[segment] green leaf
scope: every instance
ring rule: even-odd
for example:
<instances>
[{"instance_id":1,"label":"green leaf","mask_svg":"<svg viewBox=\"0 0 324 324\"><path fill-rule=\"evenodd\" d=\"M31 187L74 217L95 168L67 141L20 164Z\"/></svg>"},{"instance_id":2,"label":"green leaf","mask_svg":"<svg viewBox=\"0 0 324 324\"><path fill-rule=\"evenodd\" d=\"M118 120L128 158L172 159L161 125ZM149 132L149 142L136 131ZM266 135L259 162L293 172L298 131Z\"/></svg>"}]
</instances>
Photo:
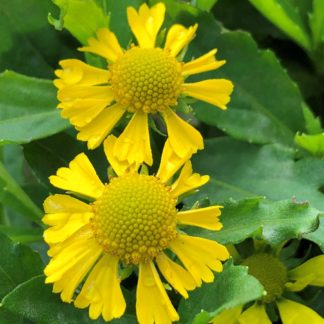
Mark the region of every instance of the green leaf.
<instances>
[{"instance_id":1,"label":"green leaf","mask_svg":"<svg viewBox=\"0 0 324 324\"><path fill-rule=\"evenodd\" d=\"M301 16L297 8L292 5L288 0L249 0L260 12L274 24L305 49L309 51L311 50L311 43L310 38L305 27Z\"/></svg>"},{"instance_id":2,"label":"green leaf","mask_svg":"<svg viewBox=\"0 0 324 324\"><path fill-rule=\"evenodd\" d=\"M295 137L295 141L298 145L312 154L319 157L324 157L324 133L312 135L303 134L299 134L297 133Z\"/></svg>"},{"instance_id":3,"label":"green leaf","mask_svg":"<svg viewBox=\"0 0 324 324\"><path fill-rule=\"evenodd\" d=\"M311 109L305 104L304 106L303 104L303 112L306 124L306 129L309 134L317 134L322 132L323 131L319 117L315 117L315 116Z\"/></svg>"},{"instance_id":4,"label":"green leaf","mask_svg":"<svg viewBox=\"0 0 324 324\"><path fill-rule=\"evenodd\" d=\"M56 96L56 92L52 82L44 80L28 77L10 71L6 71L0 75L0 144L12 143L27 143L39 138L42 138L56 133L68 127L68 122L62 119L58 110L55 108L57 103Z\"/></svg>"},{"instance_id":5,"label":"green leaf","mask_svg":"<svg viewBox=\"0 0 324 324\"><path fill-rule=\"evenodd\" d=\"M0 225L0 233L7 235L12 241L23 243L30 243L40 241L44 240L43 239L43 232L41 228L32 228L14 227L2 225Z\"/></svg>"},{"instance_id":6,"label":"green leaf","mask_svg":"<svg viewBox=\"0 0 324 324\"><path fill-rule=\"evenodd\" d=\"M309 240L317 244L321 249L324 253L324 217L320 217L319 219L320 223L318 229L315 231L311 233L305 235L304 238Z\"/></svg>"},{"instance_id":7,"label":"green leaf","mask_svg":"<svg viewBox=\"0 0 324 324\"><path fill-rule=\"evenodd\" d=\"M0 324L6 324L10 323L19 324L28 324L31 322L26 322L21 316L13 314L13 313L6 310L2 307L1 308L1 303L0 306Z\"/></svg>"},{"instance_id":8,"label":"green leaf","mask_svg":"<svg viewBox=\"0 0 324 324\"><path fill-rule=\"evenodd\" d=\"M206 11L210 11L217 2L219 0L192 0L193 5L195 5L198 9Z\"/></svg>"},{"instance_id":9,"label":"green leaf","mask_svg":"<svg viewBox=\"0 0 324 324\"><path fill-rule=\"evenodd\" d=\"M4 167L0 161L0 202L18 212L22 215L36 222L40 222L40 218L42 214L42 212L31 200L19 185L15 181L9 174Z\"/></svg>"},{"instance_id":10,"label":"green leaf","mask_svg":"<svg viewBox=\"0 0 324 324\"><path fill-rule=\"evenodd\" d=\"M0 234L0 256L1 254L0 263L0 300L6 295L10 292L16 287L23 282L33 277L42 273L43 266L39 255L28 247L18 243L14 243L4 236L5 235Z\"/></svg>"},{"instance_id":11,"label":"green leaf","mask_svg":"<svg viewBox=\"0 0 324 324\"><path fill-rule=\"evenodd\" d=\"M224 59L228 62L218 70L199 76L192 77L193 81L211 78L225 78L232 81L234 85L234 90L228 110L223 111L207 103L197 102L194 106L197 118L209 125L216 126L233 137L253 143L281 143L288 146L294 146L293 138L296 132L304 129L304 117L302 111L303 99L297 87L291 80L273 53L268 50L259 50L255 42L249 34L240 31L232 32L223 32L216 21L206 14L199 17L199 27L197 37L189 47L188 54L188 59L199 56L213 48L218 48L218 59Z\"/></svg>"},{"instance_id":12,"label":"green leaf","mask_svg":"<svg viewBox=\"0 0 324 324\"><path fill-rule=\"evenodd\" d=\"M63 303L60 299L59 294L53 294L51 285L45 285L45 280L44 276L37 276L23 283L5 297L2 301L3 308L28 319L36 323L43 324L61 324L98 323L102 324L106 323L103 319L91 320L88 315L88 309L77 309L71 304ZM115 320L109 323L124 324L136 324L137 322L134 315L126 314L119 320Z\"/></svg>"},{"instance_id":13,"label":"green leaf","mask_svg":"<svg viewBox=\"0 0 324 324\"><path fill-rule=\"evenodd\" d=\"M224 271L218 274L214 282L209 284L205 284L200 288L193 291L187 300L181 300L178 311L181 317L181 323L203 323L194 320L196 315L203 311L203 310L208 312L208 319L205 313L206 324L217 314L227 309L250 302L259 298L263 295L264 291L263 287L254 277L249 275L247 271L247 267L241 266L234 266L230 260L224 267Z\"/></svg>"},{"instance_id":14,"label":"green leaf","mask_svg":"<svg viewBox=\"0 0 324 324\"><path fill-rule=\"evenodd\" d=\"M239 243L249 237L254 237L260 240L266 241L269 245L278 245L287 240L304 237L304 235L317 229L319 222L319 217L320 211L312 207L306 202L299 202L292 200L287 200L272 202L260 197L255 198L249 198L238 201L230 200L225 202L222 211L221 220L223 227L221 231L216 232L204 231L200 231L203 236L224 244L234 244ZM198 230L194 230L196 235Z\"/></svg>"},{"instance_id":15,"label":"green leaf","mask_svg":"<svg viewBox=\"0 0 324 324\"><path fill-rule=\"evenodd\" d=\"M212 203L223 201L232 198L236 200L249 197L264 196L268 199L273 200L279 200L290 199L294 196L297 201L309 201L311 206L320 210L324 210L324 196L320 189L324 184L324 165L323 161L313 158L305 158L301 160L295 161L294 151L278 145L270 145L260 146L246 143L227 138L220 138L216 139L210 139L205 141L205 149L193 157L193 165L196 172L210 175L211 179L208 184L202 187L199 194L194 197L195 199L208 196Z\"/></svg>"},{"instance_id":16,"label":"green leaf","mask_svg":"<svg viewBox=\"0 0 324 324\"><path fill-rule=\"evenodd\" d=\"M59 7L61 11L59 20L56 20L50 15L49 21L58 29L66 28L79 42L86 45L89 38L95 36L96 32L99 28L105 27L108 28L109 24L109 17L104 12L101 7L98 6L94 0L53 0L54 3Z\"/></svg>"},{"instance_id":17,"label":"green leaf","mask_svg":"<svg viewBox=\"0 0 324 324\"><path fill-rule=\"evenodd\" d=\"M320 0L313 0L313 11L309 16L309 24L311 29L314 49L319 46L320 43L324 42L324 1Z\"/></svg>"}]
</instances>

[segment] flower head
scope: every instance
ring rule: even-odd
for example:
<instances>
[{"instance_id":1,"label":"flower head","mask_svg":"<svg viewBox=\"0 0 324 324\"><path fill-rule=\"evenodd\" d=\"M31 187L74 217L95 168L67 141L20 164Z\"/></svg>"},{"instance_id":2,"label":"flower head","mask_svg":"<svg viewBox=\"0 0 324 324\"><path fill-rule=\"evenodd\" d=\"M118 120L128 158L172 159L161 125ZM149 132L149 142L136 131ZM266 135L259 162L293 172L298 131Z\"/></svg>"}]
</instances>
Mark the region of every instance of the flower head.
<instances>
[{"instance_id":1,"label":"flower head","mask_svg":"<svg viewBox=\"0 0 324 324\"><path fill-rule=\"evenodd\" d=\"M203 148L203 140L201 134L189 124L180 118L175 112L180 96L186 95L212 104L222 109L226 109L226 105L229 101L233 86L230 81L222 79L210 79L198 82L190 83L185 82L186 78L192 75L216 69L225 64L225 60L217 61L215 57L216 49L212 50L203 56L186 63L178 61L177 57L195 36L197 25L187 28L178 24L172 25L166 36L164 48L156 47L156 39L159 31L164 21L165 7L161 2L149 8L146 4L142 4L138 12L130 6L127 11L128 21L131 29L137 40L137 45L132 44L127 50L122 49L114 33L106 28L98 29L96 38L89 39L88 46L82 47L80 50L101 56L107 60L108 68L102 69L91 66L76 59L62 60L60 64L62 68L56 71L57 78L54 83L58 89L59 106L62 110L62 116L69 119L79 132L77 136L79 140L88 142L88 148L93 149L98 147L124 115L128 114L132 116L127 126L117 140L113 154L121 160L126 160L130 163L141 163L152 164L152 156L149 137L148 120L149 116L162 116L166 125L171 147L179 157L187 157Z\"/></svg>"},{"instance_id":2,"label":"flower head","mask_svg":"<svg viewBox=\"0 0 324 324\"><path fill-rule=\"evenodd\" d=\"M323 271L324 261L324 255L317 256L292 269L288 269L286 265L276 256L269 253L256 253L245 259L242 264L249 267L249 273L258 279L263 286L267 294L257 301L250 307L243 309L244 304L234 308L226 310L212 320L212 324L233 324L238 322L243 324L254 323L259 323L270 324L272 323L267 312L267 306L272 303L275 303L278 309L281 320L283 324L292 324L305 323L324 324L324 319L312 309L304 305L284 296L287 291L296 292L300 291L309 285L315 286L324 287L324 275Z\"/></svg>"},{"instance_id":3,"label":"flower head","mask_svg":"<svg viewBox=\"0 0 324 324\"><path fill-rule=\"evenodd\" d=\"M56 194L47 198L44 203L46 214L43 219L44 223L50 226L44 233L44 237L50 248L48 253L51 260L45 269L46 283L54 283L53 291L61 293L62 300L66 302L74 301L75 306L81 308L89 307L89 315L94 320L101 315L108 321L123 315L126 305L121 288L121 273L126 266L139 267L136 308L137 316L140 323L170 323L179 319L178 315L170 301L160 278L159 272L170 285L184 297L188 298L188 292L198 287L204 282L213 282L214 276L213 271L222 271L222 261L230 257L225 247L213 241L202 238L186 235L178 225L196 226L212 230L220 230L222 226L218 219L220 215L220 205L183 211L177 209L179 197L198 188L207 182L210 177L192 173L191 163L177 156L166 141L159 169L155 176L139 172L140 165L117 160L113 154L113 148L117 138L109 136L104 147L108 159L117 176L112 177L108 183L102 183L85 154L80 154L66 167L61 168L49 179L54 186L68 191L75 196ZM177 180L172 183L171 178L183 166ZM77 293L75 292L81 283L83 288Z\"/></svg>"}]
</instances>

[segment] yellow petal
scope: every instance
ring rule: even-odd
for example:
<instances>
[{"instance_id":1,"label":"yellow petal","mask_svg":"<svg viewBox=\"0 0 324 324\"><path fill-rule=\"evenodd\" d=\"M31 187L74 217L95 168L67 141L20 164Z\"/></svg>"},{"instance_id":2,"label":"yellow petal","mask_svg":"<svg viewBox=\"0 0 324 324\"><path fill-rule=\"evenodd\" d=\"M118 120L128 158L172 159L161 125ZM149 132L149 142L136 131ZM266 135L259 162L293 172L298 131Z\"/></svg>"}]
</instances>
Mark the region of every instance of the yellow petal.
<instances>
[{"instance_id":1,"label":"yellow petal","mask_svg":"<svg viewBox=\"0 0 324 324\"><path fill-rule=\"evenodd\" d=\"M150 8L145 3L140 6L138 13L133 7L127 7L127 12L128 22L131 29L137 40L140 47L143 48L154 48L157 35L163 23L165 14L165 5L162 3L158 3Z\"/></svg>"},{"instance_id":2,"label":"yellow petal","mask_svg":"<svg viewBox=\"0 0 324 324\"><path fill-rule=\"evenodd\" d=\"M217 69L221 66L225 64L226 62L225 60L217 61L215 57L217 50L218 49L214 49L199 57L198 58L184 64L182 70L182 74L183 76L187 76L196 74L200 73Z\"/></svg>"},{"instance_id":3,"label":"yellow petal","mask_svg":"<svg viewBox=\"0 0 324 324\"><path fill-rule=\"evenodd\" d=\"M312 324L324 324L324 319L312 309L302 304L286 299L281 299L277 304L282 322L285 324L303 324L307 323Z\"/></svg>"},{"instance_id":4,"label":"yellow petal","mask_svg":"<svg viewBox=\"0 0 324 324\"><path fill-rule=\"evenodd\" d=\"M54 80L54 84L59 88L70 85L85 85L87 86L103 84L107 84L110 74L108 70L106 70L94 67L76 59L68 59L64 60L60 60L59 65L63 68L55 71L55 73L60 79Z\"/></svg>"},{"instance_id":5,"label":"yellow petal","mask_svg":"<svg viewBox=\"0 0 324 324\"><path fill-rule=\"evenodd\" d=\"M95 170L87 157L83 152L75 157L70 163L68 169L67 167L59 168L56 175L49 177L51 184L58 188L70 191L95 199L99 197L102 193L104 189L104 185L103 184L98 177Z\"/></svg>"},{"instance_id":6,"label":"yellow petal","mask_svg":"<svg viewBox=\"0 0 324 324\"><path fill-rule=\"evenodd\" d=\"M170 145L173 150L179 157L184 158L196 153L198 149L203 149L204 145L202 136L196 129L186 122L179 117L172 109L168 109L166 112L162 113L162 115L165 121L169 138Z\"/></svg>"},{"instance_id":7,"label":"yellow petal","mask_svg":"<svg viewBox=\"0 0 324 324\"><path fill-rule=\"evenodd\" d=\"M183 90L184 94L192 97L209 103L218 107L222 109L227 109L226 105L230 100L230 95L233 90L233 84L229 80L221 79L211 79L193 83L185 83L183 86Z\"/></svg>"},{"instance_id":8,"label":"yellow petal","mask_svg":"<svg viewBox=\"0 0 324 324\"><path fill-rule=\"evenodd\" d=\"M76 99L71 102L67 102L58 105L58 108L62 108L61 115L64 119L65 118L69 119L70 123L78 128L83 127L91 122L95 117L99 115L102 110L110 103L107 99Z\"/></svg>"},{"instance_id":9,"label":"yellow petal","mask_svg":"<svg viewBox=\"0 0 324 324\"><path fill-rule=\"evenodd\" d=\"M130 165L126 160L122 161L115 157L113 153L114 147L117 139L115 136L111 135L104 141L104 151L108 161L111 166L118 176L121 176L127 172L134 171L136 172L140 165L141 164L138 164L134 163Z\"/></svg>"},{"instance_id":10,"label":"yellow petal","mask_svg":"<svg viewBox=\"0 0 324 324\"><path fill-rule=\"evenodd\" d=\"M218 218L221 214L220 208L223 206L210 206L212 207L201 208L178 212L177 215L177 219L180 224L184 224L189 225L196 226L212 230L219 230L222 228L222 224L220 223Z\"/></svg>"},{"instance_id":11,"label":"yellow petal","mask_svg":"<svg viewBox=\"0 0 324 324\"><path fill-rule=\"evenodd\" d=\"M202 282L211 282L215 279L212 270L219 272L222 272L222 264L219 260L223 261L229 258L229 254L225 246L219 244L213 241L207 239L178 234L178 237L170 243L170 248L178 257L193 277L197 285L200 286Z\"/></svg>"},{"instance_id":12,"label":"yellow petal","mask_svg":"<svg viewBox=\"0 0 324 324\"><path fill-rule=\"evenodd\" d=\"M172 194L173 196L178 197L183 194L191 191L202 186L208 182L209 180L209 176L207 175L201 176L197 173L192 174L192 165L190 161L187 161L183 168L182 169L180 174L177 180L173 184L171 188Z\"/></svg>"},{"instance_id":13,"label":"yellow petal","mask_svg":"<svg viewBox=\"0 0 324 324\"><path fill-rule=\"evenodd\" d=\"M238 320L242 310L243 305L239 305L239 306L229 309L227 309L222 312L214 317L211 322L213 324L237 324L238 322Z\"/></svg>"},{"instance_id":14,"label":"yellow petal","mask_svg":"<svg viewBox=\"0 0 324 324\"><path fill-rule=\"evenodd\" d=\"M94 149L98 147L107 136L122 117L125 112L125 108L117 103L105 109L94 119L90 123L84 127L80 129L80 131L77 136L77 139L81 141L88 141L88 149Z\"/></svg>"},{"instance_id":15,"label":"yellow petal","mask_svg":"<svg viewBox=\"0 0 324 324\"><path fill-rule=\"evenodd\" d=\"M173 288L179 292L184 298L188 298L188 294L187 291L195 289L196 285L194 280L190 273L181 266L173 261L162 252L156 259L157 264L161 272L164 277Z\"/></svg>"},{"instance_id":16,"label":"yellow petal","mask_svg":"<svg viewBox=\"0 0 324 324\"><path fill-rule=\"evenodd\" d=\"M198 24L196 24L187 28L179 24L174 24L169 30L167 36L165 46L164 48L173 56L176 57L183 48L188 45L195 36L196 31L198 27Z\"/></svg>"},{"instance_id":17,"label":"yellow petal","mask_svg":"<svg viewBox=\"0 0 324 324\"><path fill-rule=\"evenodd\" d=\"M120 279L118 276L118 263L119 261L117 257L105 255L101 259L92 270L74 304L79 308L84 308L90 305L89 310L89 315L91 319L97 319L102 314L105 321L111 321L112 319L121 317L124 313L126 308L126 303L123 296L120 285Z\"/></svg>"},{"instance_id":18,"label":"yellow petal","mask_svg":"<svg viewBox=\"0 0 324 324\"><path fill-rule=\"evenodd\" d=\"M171 303L169 298L163 286L156 269L152 262L144 263L139 265L139 277L137 286L136 301L136 311L138 320L141 324L164 323L170 323L179 320L179 316Z\"/></svg>"},{"instance_id":19,"label":"yellow petal","mask_svg":"<svg viewBox=\"0 0 324 324\"><path fill-rule=\"evenodd\" d=\"M114 156L122 161L128 160L129 164L138 163L142 163L144 162L149 165L152 165L153 161L152 158L152 154L150 144L150 138L148 124L148 117L146 113L138 111L133 116L129 123L123 132L116 141L114 148Z\"/></svg>"},{"instance_id":20,"label":"yellow petal","mask_svg":"<svg viewBox=\"0 0 324 324\"><path fill-rule=\"evenodd\" d=\"M183 157L179 157L171 147L169 139L167 139L164 146L162 153L160 164L159 168L156 175L162 182L166 183L180 168L185 162L191 158L191 154L186 155L188 156Z\"/></svg>"},{"instance_id":21,"label":"yellow petal","mask_svg":"<svg viewBox=\"0 0 324 324\"><path fill-rule=\"evenodd\" d=\"M97 31L96 36L97 34L97 39L91 37L88 41L89 45L78 49L78 50L96 54L105 58L110 62L115 62L122 54L123 56L123 51L114 33L110 31L106 28L102 28Z\"/></svg>"},{"instance_id":22,"label":"yellow petal","mask_svg":"<svg viewBox=\"0 0 324 324\"><path fill-rule=\"evenodd\" d=\"M319 255L321 256L314 257L310 259L304 263L293 269L288 272L288 279L295 282L287 283L286 286L287 288L293 291L299 291L303 289L308 285L318 286L323 287L324 285L324 271L323 273L324 265L324 255Z\"/></svg>"},{"instance_id":23,"label":"yellow petal","mask_svg":"<svg viewBox=\"0 0 324 324\"><path fill-rule=\"evenodd\" d=\"M239 323L242 324L270 324L272 323L269 318L266 312L265 306L262 304L255 303L255 304L244 311L239 318Z\"/></svg>"}]
</instances>

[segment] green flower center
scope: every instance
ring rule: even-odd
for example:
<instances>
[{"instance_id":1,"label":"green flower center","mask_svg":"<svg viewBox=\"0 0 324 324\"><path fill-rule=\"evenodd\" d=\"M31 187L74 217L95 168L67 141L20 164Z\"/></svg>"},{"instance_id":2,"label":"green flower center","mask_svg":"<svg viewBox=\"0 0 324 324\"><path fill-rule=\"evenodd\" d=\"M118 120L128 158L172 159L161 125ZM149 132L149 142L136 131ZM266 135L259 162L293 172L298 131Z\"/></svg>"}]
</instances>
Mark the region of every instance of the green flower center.
<instances>
[{"instance_id":1,"label":"green flower center","mask_svg":"<svg viewBox=\"0 0 324 324\"><path fill-rule=\"evenodd\" d=\"M111 81L116 101L125 106L129 112L143 111L147 113L155 113L159 111L163 111L169 107L176 105L177 99L181 92L181 87L183 83L183 79L181 73L181 65L176 59L160 48L146 49L136 47L132 47L121 57L113 64L110 65Z\"/></svg>"},{"instance_id":2,"label":"green flower center","mask_svg":"<svg viewBox=\"0 0 324 324\"><path fill-rule=\"evenodd\" d=\"M137 264L151 260L167 247L170 241L176 237L176 201L170 193L170 188L164 184L157 178L153 176L134 174L126 174L124 176L113 178L111 182L106 186L102 196L95 201L93 205L94 211L94 216L91 222L95 237L106 252L117 256L126 263L131 264Z\"/></svg>"},{"instance_id":3,"label":"green flower center","mask_svg":"<svg viewBox=\"0 0 324 324\"><path fill-rule=\"evenodd\" d=\"M282 295L285 285L287 281L287 270L284 264L277 258L269 254L265 253L259 253L251 256L244 260L243 265L249 266L249 274L250 274L257 278L264 287L268 295L262 298L265 303L269 303L273 301L277 298Z\"/></svg>"}]
</instances>

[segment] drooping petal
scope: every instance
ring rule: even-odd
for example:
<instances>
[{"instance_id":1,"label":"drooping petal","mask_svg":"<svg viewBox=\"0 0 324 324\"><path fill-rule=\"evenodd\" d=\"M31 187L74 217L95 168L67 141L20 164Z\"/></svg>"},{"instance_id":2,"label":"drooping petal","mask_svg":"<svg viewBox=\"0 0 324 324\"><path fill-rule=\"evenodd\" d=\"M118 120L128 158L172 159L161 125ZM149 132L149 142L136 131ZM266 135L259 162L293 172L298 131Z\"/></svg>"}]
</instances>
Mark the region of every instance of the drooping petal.
<instances>
[{"instance_id":1,"label":"drooping petal","mask_svg":"<svg viewBox=\"0 0 324 324\"><path fill-rule=\"evenodd\" d=\"M153 162L152 153L150 145L150 140L148 124L148 117L146 113L138 111L134 114L132 118L123 132L117 139L114 148L114 153L115 157L122 161L127 160L129 164L138 163L142 163L144 162L151 166Z\"/></svg>"},{"instance_id":2,"label":"drooping petal","mask_svg":"<svg viewBox=\"0 0 324 324\"><path fill-rule=\"evenodd\" d=\"M288 282L286 285L287 288L293 291L299 291L303 289L308 285L318 286L323 287L324 285L324 275L323 271L324 267L324 255L320 255L310 259L304 263L293 269L288 272L288 276L289 280L293 280L295 282Z\"/></svg>"},{"instance_id":3,"label":"drooping petal","mask_svg":"<svg viewBox=\"0 0 324 324\"><path fill-rule=\"evenodd\" d=\"M238 319L241 313L243 306L241 305L238 306L233 308L227 309L222 312L214 317L211 321L210 323L215 324L236 324L238 323Z\"/></svg>"},{"instance_id":4,"label":"drooping petal","mask_svg":"<svg viewBox=\"0 0 324 324\"><path fill-rule=\"evenodd\" d=\"M195 36L196 31L198 27L198 24L196 24L187 28L182 25L178 24L174 24L169 30L166 39L166 41L164 49L169 52L172 56L176 57L184 47L188 45Z\"/></svg>"},{"instance_id":5,"label":"drooping petal","mask_svg":"<svg viewBox=\"0 0 324 324\"><path fill-rule=\"evenodd\" d=\"M139 264L139 277L137 286L136 301L136 311L138 320L141 324L164 323L170 323L179 320L179 317L171 302L159 277L157 270L152 262Z\"/></svg>"},{"instance_id":6,"label":"drooping petal","mask_svg":"<svg viewBox=\"0 0 324 324\"><path fill-rule=\"evenodd\" d=\"M183 86L183 93L194 98L207 102L218 107L222 109L227 109L226 105L230 100L230 95L233 90L233 85L231 81L224 79L211 79L192 83L185 83Z\"/></svg>"},{"instance_id":7,"label":"drooping petal","mask_svg":"<svg viewBox=\"0 0 324 324\"><path fill-rule=\"evenodd\" d=\"M218 218L221 214L220 208L223 206L210 206L210 207L194 209L185 211L177 212L177 219L180 224L184 224L189 225L196 226L212 230L219 230L222 228L222 224L220 223Z\"/></svg>"},{"instance_id":8,"label":"drooping petal","mask_svg":"<svg viewBox=\"0 0 324 324\"><path fill-rule=\"evenodd\" d=\"M196 129L185 121L180 118L172 109L169 109L162 114L162 115L166 124L169 138L169 142L173 150L179 157L184 158L196 153L198 149L203 149L204 145L202 136Z\"/></svg>"},{"instance_id":9,"label":"drooping petal","mask_svg":"<svg viewBox=\"0 0 324 324\"><path fill-rule=\"evenodd\" d=\"M180 174L177 180L173 184L171 188L172 194L176 197L178 197L183 194L189 192L202 186L208 182L209 180L209 176L207 175L202 176L197 173L192 174L192 165L190 161L187 161L183 168L182 169Z\"/></svg>"},{"instance_id":10,"label":"drooping petal","mask_svg":"<svg viewBox=\"0 0 324 324\"><path fill-rule=\"evenodd\" d=\"M55 71L55 74L60 78L53 81L55 85L59 89L65 86L72 85L80 85L89 86L94 85L107 84L110 76L110 74L108 70L101 69L87 64L77 59L65 59L67 60L62 60L58 63L62 68Z\"/></svg>"},{"instance_id":11,"label":"drooping petal","mask_svg":"<svg viewBox=\"0 0 324 324\"><path fill-rule=\"evenodd\" d=\"M123 56L123 51L114 33L110 31L106 28L102 28L97 31L96 36L97 34L97 39L91 37L88 41L89 45L79 48L80 51L90 52L91 53L96 54L105 58L110 62L115 62L122 54Z\"/></svg>"},{"instance_id":12,"label":"drooping petal","mask_svg":"<svg viewBox=\"0 0 324 324\"><path fill-rule=\"evenodd\" d=\"M143 48L154 48L157 35L163 23L165 14L165 5L162 3L158 3L150 8L145 3L140 6L138 13L133 7L127 7L127 12L128 22L131 29L137 40L140 47Z\"/></svg>"},{"instance_id":13,"label":"drooping petal","mask_svg":"<svg viewBox=\"0 0 324 324\"><path fill-rule=\"evenodd\" d=\"M140 164L137 163L129 164L127 160L121 161L117 158L115 157L113 153L115 144L117 139L115 136L111 135L104 141L104 151L108 161L111 166L118 176L121 176L127 172L134 171L136 172L140 165Z\"/></svg>"},{"instance_id":14,"label":"drooping petal","mask_svg":"<svg viewBox=\"0 0 324 324\"><path fill-rule=\"evenodd\" d=\"M196 288L195 282L191 274L181 266L175 262L171 260L168 256L163 253L161 253L156 259L157 264L162 274L169 284L185 298L188 298L188 293L186 292Z\"/></svg>"},{"instance_id":15,"label":"drooping petal","mask_svg":"<svg viewBox=\"0 0 324 324\"><path fill-rule=\"evenodd\" d=\"M89 306L89 315L91 319L97 319L101 314L105 321L111 321L112 319L121 317L124 313L126 308L126 303L121 290L120 283L120 279L118 275L118 258L114 256L104 255L95 266L88 277L74 303L77 308L85 308Z\"/></svg>"},{"instance_id":16,"label":"drooping petal","mask_svg":"<svg viewBox=\"0 0 324 324\"><path fill-rule=\"evenodd\" d=\"M198 58L184 64L182 70L182 74L183 76L187 76L196 74L200 73L217 69L226 63L226 61L225 60L217 61L215 57L216 52L217 54L217 49L214 49L199 57Z\"/></svg>"},{"instance_id":17,"label":"drooping petal","mask_svg":"<svg viewBox=\"0 0 324 324\"><path fill-rule=\"evenodd\" d=\"M250 307L243 312L239 318L239 323L242 324L270 324L272 323L267 314L266 311L264 304L255 303L255 304Z\"/></svg>"},{"instance_id":18,"label":"drooping petal","mask_svg":"<svg viewBox=\"0 0 324 324\"><path fill-rule=\"evenodd\" d=\"M185 162L191 158L191 154L188 153L188 155L184 157L181 157L175 153L170 144L170 143L169 139L167 139L164 146L162 153L160 164L159 168L156 175L162 182L166 183L181 167Z\"/></svg>"},{"instance_id":19,"label":"drooping petal","mask_svg":"<svg viewBox=\"0 0 324 324\"><path fill-rule=\"evenodd\" d=\"M312 309L302 304L286 299L282 299L279 301L277 301L277 304L282 322L285 324L302 324L306 323L317 324L323 324L324 320L321 316Z\"/></svg>"},{"instance_id":20,"label":"drooping petal","mask_svg":"<svg viewBox=\"0 0 324 324\"><path fill-rule=\"evenodd\" d=\"M117 103L105 109L94 119L90 123L84 127L80 129L80 131L77 136L77 139L83 141L87 141L88 149L93 149L97 148L112 130L122 117L124 115L125 111L124 107Z\"/></svg>"},{"instance_id":21,"label":"drooping petal","mask_svg":"<svg viewBox=\"0 0 324 324\"><path fill-rule=\"evenodd\" d=\"M91 163L85 154L81 153L74 158L69 164L69 167L63 167L58 169L56 175L49 177L51 184L58 188L74 192L90 198L96 199L102 194L104 187Z\"/></svg>"},{"instance_id":22,"label":"drooping petal","mask_svg":"<svg viewBox=\"0 0 324 324\"><path fill-rule=\"evenodd\" d=\"M178 237L170 243L170 248L178 257L195 280L197 286L201 286L202 282L211 282L215 279L212 270L219 272L222 272L222 264L219 260L223 261L229 258L229 254L225 246L219 244L213 241L207 239L180 234L178 234Z\"/></svg>"}]
</instances>

